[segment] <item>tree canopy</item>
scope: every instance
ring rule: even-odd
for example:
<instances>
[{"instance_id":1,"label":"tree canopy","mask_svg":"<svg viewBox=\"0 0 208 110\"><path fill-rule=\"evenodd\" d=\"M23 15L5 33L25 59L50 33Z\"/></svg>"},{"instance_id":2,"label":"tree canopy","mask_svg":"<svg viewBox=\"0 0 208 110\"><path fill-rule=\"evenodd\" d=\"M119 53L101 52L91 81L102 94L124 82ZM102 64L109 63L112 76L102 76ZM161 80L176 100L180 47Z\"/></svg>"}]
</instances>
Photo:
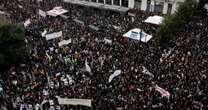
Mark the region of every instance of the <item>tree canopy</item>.
<instances>
[{"instance_id":1,"label":"tree canopy","mask_svg":"<svg viewBox=\"0 0 208 110\"><path fill-rule=\"evenodd\" d=\"M171 15L167 15L164 20L162 25L158 28L157 33L159 37L160 43L163 44L167 45L167 43L170 43L174 38L176 33L180 31L181 31L181 30L185 25L187 23L191 20L193 16L196 12L196 6L195 2L194 2L190 0L187 0L179 6L177 11L173 14Z\"/></svg>"},{"instance_id":2,"label":"tree canopy","mask_svg":"<svg viewBox=\"0 0 208 110\"><path fill-rule=\"evenodd\" d=\"M24 38L24 30L21 26L13 24L7 23L0 23L0 69L3 70L7 67L13 65L17 64L19 62L24 58L26 51L26 44Z\"/></svg>"}]
</instances>

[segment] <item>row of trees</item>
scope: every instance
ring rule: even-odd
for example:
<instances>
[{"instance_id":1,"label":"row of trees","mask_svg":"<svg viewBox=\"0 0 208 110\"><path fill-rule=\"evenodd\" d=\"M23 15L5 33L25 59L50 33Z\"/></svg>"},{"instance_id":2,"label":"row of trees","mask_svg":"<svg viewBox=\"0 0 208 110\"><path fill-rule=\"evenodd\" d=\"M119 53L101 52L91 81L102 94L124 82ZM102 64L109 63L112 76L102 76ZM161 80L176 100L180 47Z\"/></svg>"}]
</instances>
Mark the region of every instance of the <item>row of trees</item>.
<instances>
[{"instance_id":1,"label":"row of trees","mask_svg":"<svg viewBox=\"0 0 208 110\"><path fill-rule=\"evenodd\" d=\"M0 71L2 71L8 68L9 66L14 65L18 63L24 59L24 57L26 54L26 44L24 38L24 28L22 26L14 24L8 23L10 22L5 22L5 20L1 20L0 18L1 23L0 21Z\"/></svg>"}]
</instances>

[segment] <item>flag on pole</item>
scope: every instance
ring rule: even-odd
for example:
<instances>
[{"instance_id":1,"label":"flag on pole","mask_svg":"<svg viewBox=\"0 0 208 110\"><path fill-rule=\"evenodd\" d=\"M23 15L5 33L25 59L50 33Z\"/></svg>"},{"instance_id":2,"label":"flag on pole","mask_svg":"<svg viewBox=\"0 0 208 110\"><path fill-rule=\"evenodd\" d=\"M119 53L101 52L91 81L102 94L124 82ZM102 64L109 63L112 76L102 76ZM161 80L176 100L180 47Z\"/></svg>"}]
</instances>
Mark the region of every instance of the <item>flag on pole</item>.
<instances>
[{"instance_id":1,"label":"flag on pole","mask_svg":"<svg viewBox=\"0 0 208 110\"><path fill-rule=\"evenodd\" d=\"M162 97L166 97L169 98L170 97L170 93L157 85L155 85L155 90L161 93Z\"/></svg>"},{"instance_id":2,"label":"flag on pole","mask_svg":"<svg viewBox=\"0 0 208 110\"><path fill-rule=\"evenodd\" d=\"M87 58L85 61L85 67L87 72L91 73L91 69L89 65L88 66Z\"/></svg>"},{"instance_id":3,"label":"flag on pole","mask_svg":"<svg viewBox=\"0 0 208 110\"><path fill-rule=\"evenodd\" d=\"M45 30L41 33L42 37L45 37L46 33L47 35L47 30Z\"/></svg>"},{"instance_id":4,"label":"flag on pole","mask_svg":"<svg viewBox=\"0 0 208 110\"><path fill-rule=\"evenodd\" d=\"M154 77L154 76L150 71L149 73L149 69L148 71L144 66L142 66L143 70L142 73L148 75L152 77Z\"/></svg>"},{"instance_id":5,"label":"flag on pole","mask_svg":"<svg viewBox=\"0 0 208 110\"><path fill-rule=\"evenodd\" d=\"M26 20L24 23L24 27L26 27L30 25L31 23L30 19Z\"/></svg>"},{"instance_id":6,"label":"flag on pole","mask_svg":"<svg viewBox=\"0 0 208 110\"><path fill-rule=\"evenodd\" d=\"M52 59L52 58L46 51L46 55L49 60L49 63Z\"/></svg>"},{"instance_id":7,"label":"flag on pole","mask_svg":"<svg viewBox=\"0 0 208 110\"><path fill-rule=\"evenodd\" d=\"M41 10L40 8L39 10L39 15L43 17L46 17L47 16L45 11Z\"/></svg>"},{"instance_id":8,"label":"flag on pole","mask_svg":"<svg viewBox=\"0 0 208 110\"><path fill-rule=\"evenodd\" d=\"M117 70L112 74L111 74L108 81L109 81L109 83L116 77L120 75L121 74L121 70Z\"/></svg>"}]
</instances>

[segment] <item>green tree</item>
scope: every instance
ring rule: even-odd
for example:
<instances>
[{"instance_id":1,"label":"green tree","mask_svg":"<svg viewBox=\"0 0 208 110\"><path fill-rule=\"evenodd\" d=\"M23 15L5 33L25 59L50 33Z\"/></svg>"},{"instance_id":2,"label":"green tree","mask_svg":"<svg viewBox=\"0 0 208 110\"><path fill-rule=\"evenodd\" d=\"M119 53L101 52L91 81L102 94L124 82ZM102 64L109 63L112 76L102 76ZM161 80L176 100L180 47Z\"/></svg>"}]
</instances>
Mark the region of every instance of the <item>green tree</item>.
<instances>
[{"instance_id":1,"label":"green tree","mask_svg":"<svg viewBox=\"0 0 208 110\"><path fill-rule=\"evenodd\" d=\"M181 31L185 25L185 24L189 22L195 13L196 11L196 4L191 0L186 0L185 2L180 5L175 13L171 15L167 15L164 20L162 25L158 28L157 33L158 37L159 35L159 40L161 44L163 44L167 45L167 43L169 43L176 38L175 37L175 36L177 32Z\"/></svg>"},{"instance_id":2,"label":"green tree","mask_svg":"<svg viewBox=\"0 0 208 110\"><path fill-rule=\"evenodd\" d=\"M26 54L26 44L24 40L24 30L21 26L8 23L0 23L0 69L3 70L7 67L13 65L17 64L18 63L23 59Z\"/></svg>"}]
</instances>

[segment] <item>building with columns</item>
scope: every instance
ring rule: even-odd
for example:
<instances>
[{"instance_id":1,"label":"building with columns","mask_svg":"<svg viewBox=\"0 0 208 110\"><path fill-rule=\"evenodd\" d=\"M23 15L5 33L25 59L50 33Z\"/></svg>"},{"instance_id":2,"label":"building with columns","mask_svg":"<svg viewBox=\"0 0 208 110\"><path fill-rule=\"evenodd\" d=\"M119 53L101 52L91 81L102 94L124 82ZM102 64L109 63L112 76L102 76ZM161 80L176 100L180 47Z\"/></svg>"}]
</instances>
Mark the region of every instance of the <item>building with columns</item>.
<instances>
[{"instance_id":1,"label":"building with columns","mask_svg":"<svg viewBox=\"0 0 208 110\"><path fill-rule=\"evenodd\" d=\"M146 11L153 12L157 12L165 14L171 14L175 12L177 8L180 4L181 3L185 1L186 0L83 0L86 1L98 3L102 3L103 4L119 6L123 7L127 7L131 9L136 9Z\"/></svg>"}]
</instances>

